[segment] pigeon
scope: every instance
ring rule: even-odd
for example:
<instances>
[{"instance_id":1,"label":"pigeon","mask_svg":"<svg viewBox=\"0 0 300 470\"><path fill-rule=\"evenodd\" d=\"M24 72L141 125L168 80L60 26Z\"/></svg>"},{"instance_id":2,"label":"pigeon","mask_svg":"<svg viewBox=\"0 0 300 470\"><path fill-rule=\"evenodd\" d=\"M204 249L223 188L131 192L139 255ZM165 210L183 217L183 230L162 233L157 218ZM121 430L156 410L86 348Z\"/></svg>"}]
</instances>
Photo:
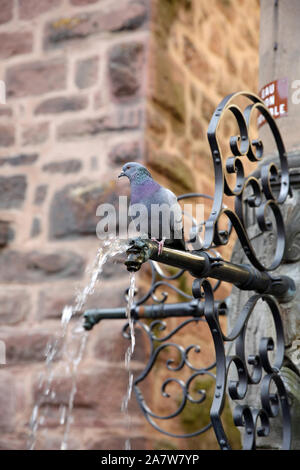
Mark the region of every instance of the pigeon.
<instances>
[{"instance_id":1,"label":"pigeon","mask_svg":"<svg viewBox=\"0 0 300 470\"><path fill-rule=\"evenodd\" d=\"M146 222L148 238L157 242L159 246L158 253L160 255L164 245L171 248L185 251L185 247L182 216L182 211L175 194L162 186L152 178L151 174L146 167L136 162L128 162L123 167L119 177L128 177L131 189L131 196L129 210L134 208L138 204L142 205L143 213L145 216L143 220ZM158 207L165 209L159 212ZM133 222L137 218L132 218Z\"/></svg>"}]
</instances>

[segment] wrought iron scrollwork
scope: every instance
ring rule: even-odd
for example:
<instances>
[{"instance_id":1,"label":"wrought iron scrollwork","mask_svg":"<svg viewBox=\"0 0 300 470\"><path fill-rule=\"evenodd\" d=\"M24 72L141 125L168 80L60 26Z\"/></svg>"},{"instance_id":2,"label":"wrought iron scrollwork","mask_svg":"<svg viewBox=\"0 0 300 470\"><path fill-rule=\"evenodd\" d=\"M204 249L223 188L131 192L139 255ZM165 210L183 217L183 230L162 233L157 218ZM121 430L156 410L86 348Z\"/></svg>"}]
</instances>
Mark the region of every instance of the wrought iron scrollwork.
<instances>
[{"instance_id":1,"label":"wrought iron scrollwork","mask_svg":"<svg viewBox=\"0 0 300 470\"><path fill-rule=\"evenodd\" d=\"M205 225L205 235L202 249L207 250L227 244L233 227L236 232L244 251L252 265L260 271L272 271L280 265L285 251L285 236L284 223L280 208L290 192L288 167L285 148L276 124L263 102L255 95L248 93L237 93L226 97L217 108L211 120L208 130L208 138L212 153L215 175L215 190L210 217L201 226ZM211 423L191 435L197 435L213 427L221 449L229 449L230 445L222 424L221 418L227 392L233 401L242 403L235 406L233 415L236 426L244 427L243 449L255 449L256 439L268 436L273 417L278 415L280 408L283 422L282 449L290 448L291 438L291 429L288 397L280 373L284 355L284 337L279 305L272 296L256 294L251 296L241 311L234 326L227 336L222 331L215 306L213 290L209 281L196 279L193 285L193 297L204 300L204 317L211 331L216 357L215 363L209 368L196 371L191 367L191 379L196 374L210 373L215 379L215 391L210 413ZM174 343L167 342L152 351L148 365L143 373L135 381L136 396L146 418L157 429L161 429L153 419L171 419L182 411L186 403L190 399L189 390L190 378L186 383L177 381L181 388L183 398L176 412L168 416L161 417L152 413L144 400L138 385L149 373L160 351L170 345L179 350L180 360L176 370L182 369L184 365L192 366L187 359L188 348L184 349ZM247 354L245 348L245 338L249 319L259 300L263 301L269 308L275 326L276 338L262 337L258 349L254 354ZM245 209L245 203L253 209L259 227L262 233L273 230L277 237L274 257L268 266L259 260L248 236ZM263 163L263 143L257 139L250 141L250 122L256 110L262 113L273 134L279 156L280 168L272 162ZM232 154L226 160L220 149L217 133L220 123L227 111L231 112L238 125L239 135L230 138L230 147ZM248 388L260 385L260 403L256 409L245 404ZM260 162L260 177L246 176L244 163L247 159L251 162ZM252 103L243 110L233 102L239 95L249 99ZM229 220L227 231L219 229L219 221L224 214ZM234 210L224 206L224 195L234 198ZM160 342L168 341L176 332L190 322L187 320ZM235 354L226 355L226 347L229 343L235 345ZM227 175L236 174L236 185L232 189ZM153 293L160 282L155 283L153 278L149 292ZM279 189L275 193L271 182L279 180ZM275 226L267 218L268 209L273 215ZM162 386L163 394L168 383L176 379L169 378ZM151 325L147 332L152 342L154 338ZM275 358L271 363L269 353L276 350ZM230 372L234 368L237 377L233 380ZM277 392L271 392L272 384L276 386ZM204 402L205 394L199 398L199 403ZM172 371L171 364L167 363L168 370ZM175 279L185 271L181 269ZM216 373L210 372L215 367Z\"/></svg>"},{"instance_id":2,"label":"wrought iron scrollwork","mask_svg":"<svg viewBox=\"0 0 300 470\"><path fill-rule=\"evenodd\" d=\"M276 123L261 99L254 94L242 92L227 96L219 105L213 115L208 130L208 138L211 150L215 176L215 188L214 197L196 193L184 195L178 199L201 197L212 199L212 209L206 221L193 221L190 239L198 238L199 248L191 254L164 248L159 259L154 251L153 244L138 240L131 245L126 263L128 270L137 271L146 260L152 272L150 288L135 303L132 313L136 325L142 329L150 343L150 357L144 370L134 381L133 386L138 402L147 421L157 430L174 437L190 437L199 435L212 428L221 449L230 449L230 443L222 422L226 396L234 403L233 416L235 425L243 429L243 449L255 449L258 442L268 437L276 416L282 416L282 449L289 449L291 444L291 421L289 399L280 372L283 364L285 347L283 325L278 302L273 296L285 301L295 294L293 282L286 276L272 276L268 274L281 264L285 251L285 229L280 207L291 193L286 151ZM177 351L177 362L170 358L165 360L165 367L169 374L161 386L161 396L168 397L168 387L175 383L182 393L175 410L165 416L152 411L141 390L141 383L147 379L160 355L170 350ZM191 392L191 387L196 378L209 376L214 381L214 393L210 409L210 421L195 431L181 434L163 429L162 424L180 415L189 402L203 407L207 401L207 392L199 387L196 399ZM174 342L175 335L189 325L196 325L204 321L209 327L216 357L208 367L196 367L190 359L191 352L200 353L200 345L194 344L184 347ZM215 302L214 293L220 285L220 280L227 280L241 289L254 292L245 303L229 333L225 334L221 328L220 315L225 312L224 303ZM262 234L272 231L276 236L276 240L273 259L268 265L258 258L248 233L247 215L245 208L251 209ZM275 334L261 337L258 345L251 352L246 346L249 321L254 319L254 312L259 302L265 305L272 319ZM279 166L273 162L264 161L263 143L258 139L251 139L250 127L254 115L257 111L263 115L273 135L278 153ZM224 261L214 250L227 243L234 228L243 249L251 265L237 265ZM225 159L218 141L218 128L227 111L232 114L238 126L238 135L230 137L229 144L231 155ZM160 289L166 288L187 301L180 304L181 313L171 303L169 311L163 310L167 306L168 292ZM192 295L173 282L179 280L188 271L194 278ZM189 317L165 334L166 323L158 317L165 318L171 315ZM246 175L246 161L259 164L259 176ZM247 401L248 393L254 389L258 398L256 405L251 407ZM243 111L234 101L241 97L250 101ZM164 262L176 268L175 272L166 273L158 261ZM224 205L224 195L234 199L234 210ZM190 372L187 379L179 379L175 373L186 369ZM89 329L98 321L92 316L87 322ZM228 219L227 228L221 227L221 219L224 215ZM122 334L127 338L131 337L126 324ZM146 310L145 302L153 301L153 309ZM213 288L207 277L219 280ZM116 318L125 318L124 313L117 309ZM140 318L153 318L150 324L142 322ZM231 186L230 175L235 175L235 186ZM108 318L113 318L115 313L110 310Z\"/></svg>"},{"instance_id":3,"label":"wrought iron scrollwork","mask_svg":"<svg viewBox=\"0 0 300 470\"><path fill-rule=\"evenodd\" d=\"M224 213L236 231L244 251L252 265L259 270L265 270L270 271L276 269L281 263L285 247L285 239L284 222L279 206L284 203L290 191L288 164L284 144L276 124L268 109L259 97L250 93L241 92L227 96L219 105L213 115L208 130L208 138L211 149L215 175L215 190L213 204L209 218L205 223L205 237L204 248L209 249L213 243L218 246L228 243L228 232L219 229L219 220ZM257 257L247 233L244 206L246 189L250 189L251 194L247 196L247 204L255 210L257 222L262 232L270 231L272 226L266 216L267 209L271 210L275 220L277 239L275 254L273 259L269 266L265 266ZM264 117L274 137L279 156L280 168L273 162L263 163L263 144L258 138L251 141L249 127L255 111L259 111ZM227 111L231 112L235 119L239 129L239 135L230 137L230 147L232 155L225 160L218 141L218 128ZM256 178L251 175L247 177L244 165L246 159L251 162L261 162L260 171L260 178ZM223 209L223 201L224 195L233 196L235 200L234 211L228 208ZM243 111L234 102L235 98L241 97L247 98L252 102ZM272 182L280 177L280 188L276 195L272 188ZM228 175L236 173L236 183L234 189L230 186Z\"/></svg>"},{"instance_id":4,"label":"wrought iron scrollwork","mask_svg":"<svg viewBox=\"0 0 300 470\"><path fill-rule=\"evenodd\" d=\"M285 348L283 326L278 303L272 296L255 294L249 298L239 315L235 324L229 334L225 335L222 331L218 317L213 307L214 303L213 292L208 280L195 280L193 287L194 296L198 299L204 291L205 301L204 314L212 333L216 355L216 383L214 399L211 408L211 421L221 449L229 449L230 445L222 424L221 418L227 390L231 399L235 401L244 401L249 387L260 384L260 407L252 408L245 404L239 404L235 406L233 415L235 424L245 428L243 445L243 449L255 449L256 443L256 436L265 437L269 435L271 419L278 415L280 408L282 415L282 449L289 449L291 442L291 420L287 393L279 372L283 363ZM259 299L266 303L271 313L275 328L276 338L268 337L261 337L258 353L253 354L246 354L245 345L245 336L249 319ZM235 354L226 355L225 344L229 342L235 344ZM230 370L234 365L237 377L235 380L229 379ZM275 356L272 362L269 357L270 351L275 351ZM276 393L270 391L273 383L276 387ZM248 368L252 366L252 372Z\"/></svg>"},{"instance_id":5,"label":"wrought iron scrollwork","mask_svg":"<svg viewBox=\"0 0 300 470\"><path fill-rule=\"evenodd\" d=\"M180 438L194 437L213 429L221 449L230 449L230 443L222 423L222 414L224 410L225 401L227 394L234 403L233 418L235 425L244 429L243 438L243 449L256 449L256 438L268 437L272 426L272 419L280 413L282 421L282 449L289 449L291 442L291 421L288 395L279 372L283 363L285 347L283 326L278 303L272 296L255 294L250 297L242 309L234 325L229 333L225 334L222 329L212 286L206 279L196 279L193 284L193 297L204 303L203 316L187 319L165 334L166 322L161 320L155 320L148 324L136 320L136 327L140 327L146 334L150 345L149 361L140 375L135 378L133 386L136 398L147 421L157 430L171 437ZM161 397L170 397L167 391L168 385L176 383L182 393L176 405L176 410L168 414L158 414L152 410L144 396L140 386L149 376L161 353L167 350L177 352L177 360L165 359L165 366L170 375L161 383ZM209 376L214 381L214 391L213 400L210 406L210 421L195 431L180 434L166 430L161 424L175 418L181 414L188 402L204 406L207 402L206 390L196 389L199 397L195 399L190 392L191 385L198 377ZM215 359L209 366L197 368L189 359L189 352L201 353L200 345L192 344L185 348L171 340L175 335L188 326L200 322L206 322L209 327L214 345ZM259 301L263 301L269 309L275 327L275 337L261 337L257 350L250 354L246 352L246 336L248 323ZM247 405L247 393L251 387L259 387L260 398L256 408ZM181 371L185 368L189 368L189 376L185 381L174 376L175 372ZM127 323L122 331L125 338L130 338ZM226 345L234 344L234 352L228 355ZM270 353L275 356L270 359Z\"/></svg>"},{"instance_id":6,"label":"wrought iron scrollwork","mask_svg":"<svg viewBox=\"0 0 300 470\"><path fill-rule=\"evenodd\" d=\"M196 354L201 352L199 345L192 344L185 348L177 343L170 341L173 336L188 325L204 322L204 318L192 318L184 321L167 334L163 336L154 333L158 329L161 333L166 327L166 323L159 320L152 321L150 325L137 321L136 325L140 326L146 334L148 338L150 346L150 354L148 363L143 371L134 381L134 390L136 398L147 421L157 430L171 437L184 438L195 437L205 432L212 427L212 423L210 422L194 431L180 434L165 430L160 423L168 421L179 416L188 402L195 404L205 404L206 396L206 391L200 388L195 391L199 397L195 399L191 391L191 387L197 377L204 376L208 376L215 381L215 375L212 370L215 368L215 362L206 367L198 368L190 361L189 355L193 350ZM190 375L186 381L170 376L161 383L161 393L162 397L170 397L167 391L168 385L176 383L182 393L174 411L163 415L154 412L147 403L141 390L140 385L149 375L161 353L167 349L177 353L177 358L176 362L170 358L166 360L165 367L171 374L183 370L185 367L189 369ZM123 333L125 337L129 338L128 329L128 323L124 328Z\"/></svg>"}]
</instances>

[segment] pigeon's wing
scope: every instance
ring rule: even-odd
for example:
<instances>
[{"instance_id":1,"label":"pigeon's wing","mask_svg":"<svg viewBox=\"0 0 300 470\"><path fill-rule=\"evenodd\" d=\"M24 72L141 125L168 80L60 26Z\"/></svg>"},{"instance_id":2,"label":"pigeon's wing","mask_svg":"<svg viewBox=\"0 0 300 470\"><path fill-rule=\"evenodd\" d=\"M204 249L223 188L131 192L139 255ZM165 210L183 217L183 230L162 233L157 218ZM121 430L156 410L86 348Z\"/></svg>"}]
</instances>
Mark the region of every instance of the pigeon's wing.
<instances>
[{"instance_id":1,"label":"pigeon's wing","mask_svg":"<svg viewBox=\"0 0 300 470\"><path fill-rule=\"evenodd\" d=\"M168 198L168 203L171 209L170 220L170 225L171 231L175 238L182 238L183 226L182 210L180 204L178 203L176 195L171 191L169 189L163 188L167 195L166 197ZM176 234L180 236L175 237Z\"/></svg>"},{"instance_id":2,"label":"pigeon's wing","mask_svg":"<svg viewBox=\"0 0 300 470\"><path fill-rule=\"evenodd\" d=\"M167 245L177 249L185 249L183 232L182 211L180 206L174 193L168 189L161 186L155 183L156 186L154 191L148 191L146 187L144 192L143 190L139 197L139 203L145 207L147 214L148 237L160 240L165 239Z\"/></svg>"},{"instance_id":3,"label":"pigeon's wing","mask_svg":"<svg viewBox=\"0 0 300 470\"><path fill-rule=\"evenodd\" d=\"M161 188L160 198L163 203L169 206L170 210L169 219L170 226L169 227L169 236L165 237L165 245L179 250L185 250L184 234L183 227L183 223L182 210L180 205L177 200L177 198L173 192L165 188Z\"/></svg>"}]
</instances>

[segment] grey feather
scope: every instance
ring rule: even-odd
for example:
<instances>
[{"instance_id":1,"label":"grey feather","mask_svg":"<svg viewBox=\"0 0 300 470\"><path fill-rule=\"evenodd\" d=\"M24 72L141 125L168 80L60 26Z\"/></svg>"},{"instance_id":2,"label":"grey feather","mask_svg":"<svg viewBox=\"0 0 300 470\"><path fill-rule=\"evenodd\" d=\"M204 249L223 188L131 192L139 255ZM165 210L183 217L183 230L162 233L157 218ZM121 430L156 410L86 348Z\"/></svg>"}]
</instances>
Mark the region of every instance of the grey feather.
<instances>
[{"instance_id":1,"label":"grey feather","mask_svg":"<svg viewBox=\"0 0 300 470\"><path fill-rule=\"evenodd\" d=\"M148 237L160 240L166 239L164 244L175 249L185 250L183 227L182 212L181 208L174 193L168 189L162 186L153 179L147 168L142 165L135 162L130 162L123 166L120 176L128 176L131 188L131 196L130 209L134 208L136 204L141 204L147 212Z\"/></svg>"}]
</instances>

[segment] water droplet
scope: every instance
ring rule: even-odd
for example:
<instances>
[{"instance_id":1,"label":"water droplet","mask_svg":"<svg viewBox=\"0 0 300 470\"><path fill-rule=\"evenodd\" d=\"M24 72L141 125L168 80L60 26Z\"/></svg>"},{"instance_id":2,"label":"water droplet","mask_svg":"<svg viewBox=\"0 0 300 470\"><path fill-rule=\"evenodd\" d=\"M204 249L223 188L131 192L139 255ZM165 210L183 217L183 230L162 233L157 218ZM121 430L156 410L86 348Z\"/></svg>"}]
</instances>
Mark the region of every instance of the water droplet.
<instances>
[{"instance_id":1,"label":"water droplet","mask_svg":"<svg viewBox=\"0 0 300 470\"><path fill-rule=\"evenodd\" d=\"M70 319L71 319L73 314L73 310L72 306L66 305L63 310L61 320L62 325L65 325L69 323Z\"/></svg>"}]
</instances>

